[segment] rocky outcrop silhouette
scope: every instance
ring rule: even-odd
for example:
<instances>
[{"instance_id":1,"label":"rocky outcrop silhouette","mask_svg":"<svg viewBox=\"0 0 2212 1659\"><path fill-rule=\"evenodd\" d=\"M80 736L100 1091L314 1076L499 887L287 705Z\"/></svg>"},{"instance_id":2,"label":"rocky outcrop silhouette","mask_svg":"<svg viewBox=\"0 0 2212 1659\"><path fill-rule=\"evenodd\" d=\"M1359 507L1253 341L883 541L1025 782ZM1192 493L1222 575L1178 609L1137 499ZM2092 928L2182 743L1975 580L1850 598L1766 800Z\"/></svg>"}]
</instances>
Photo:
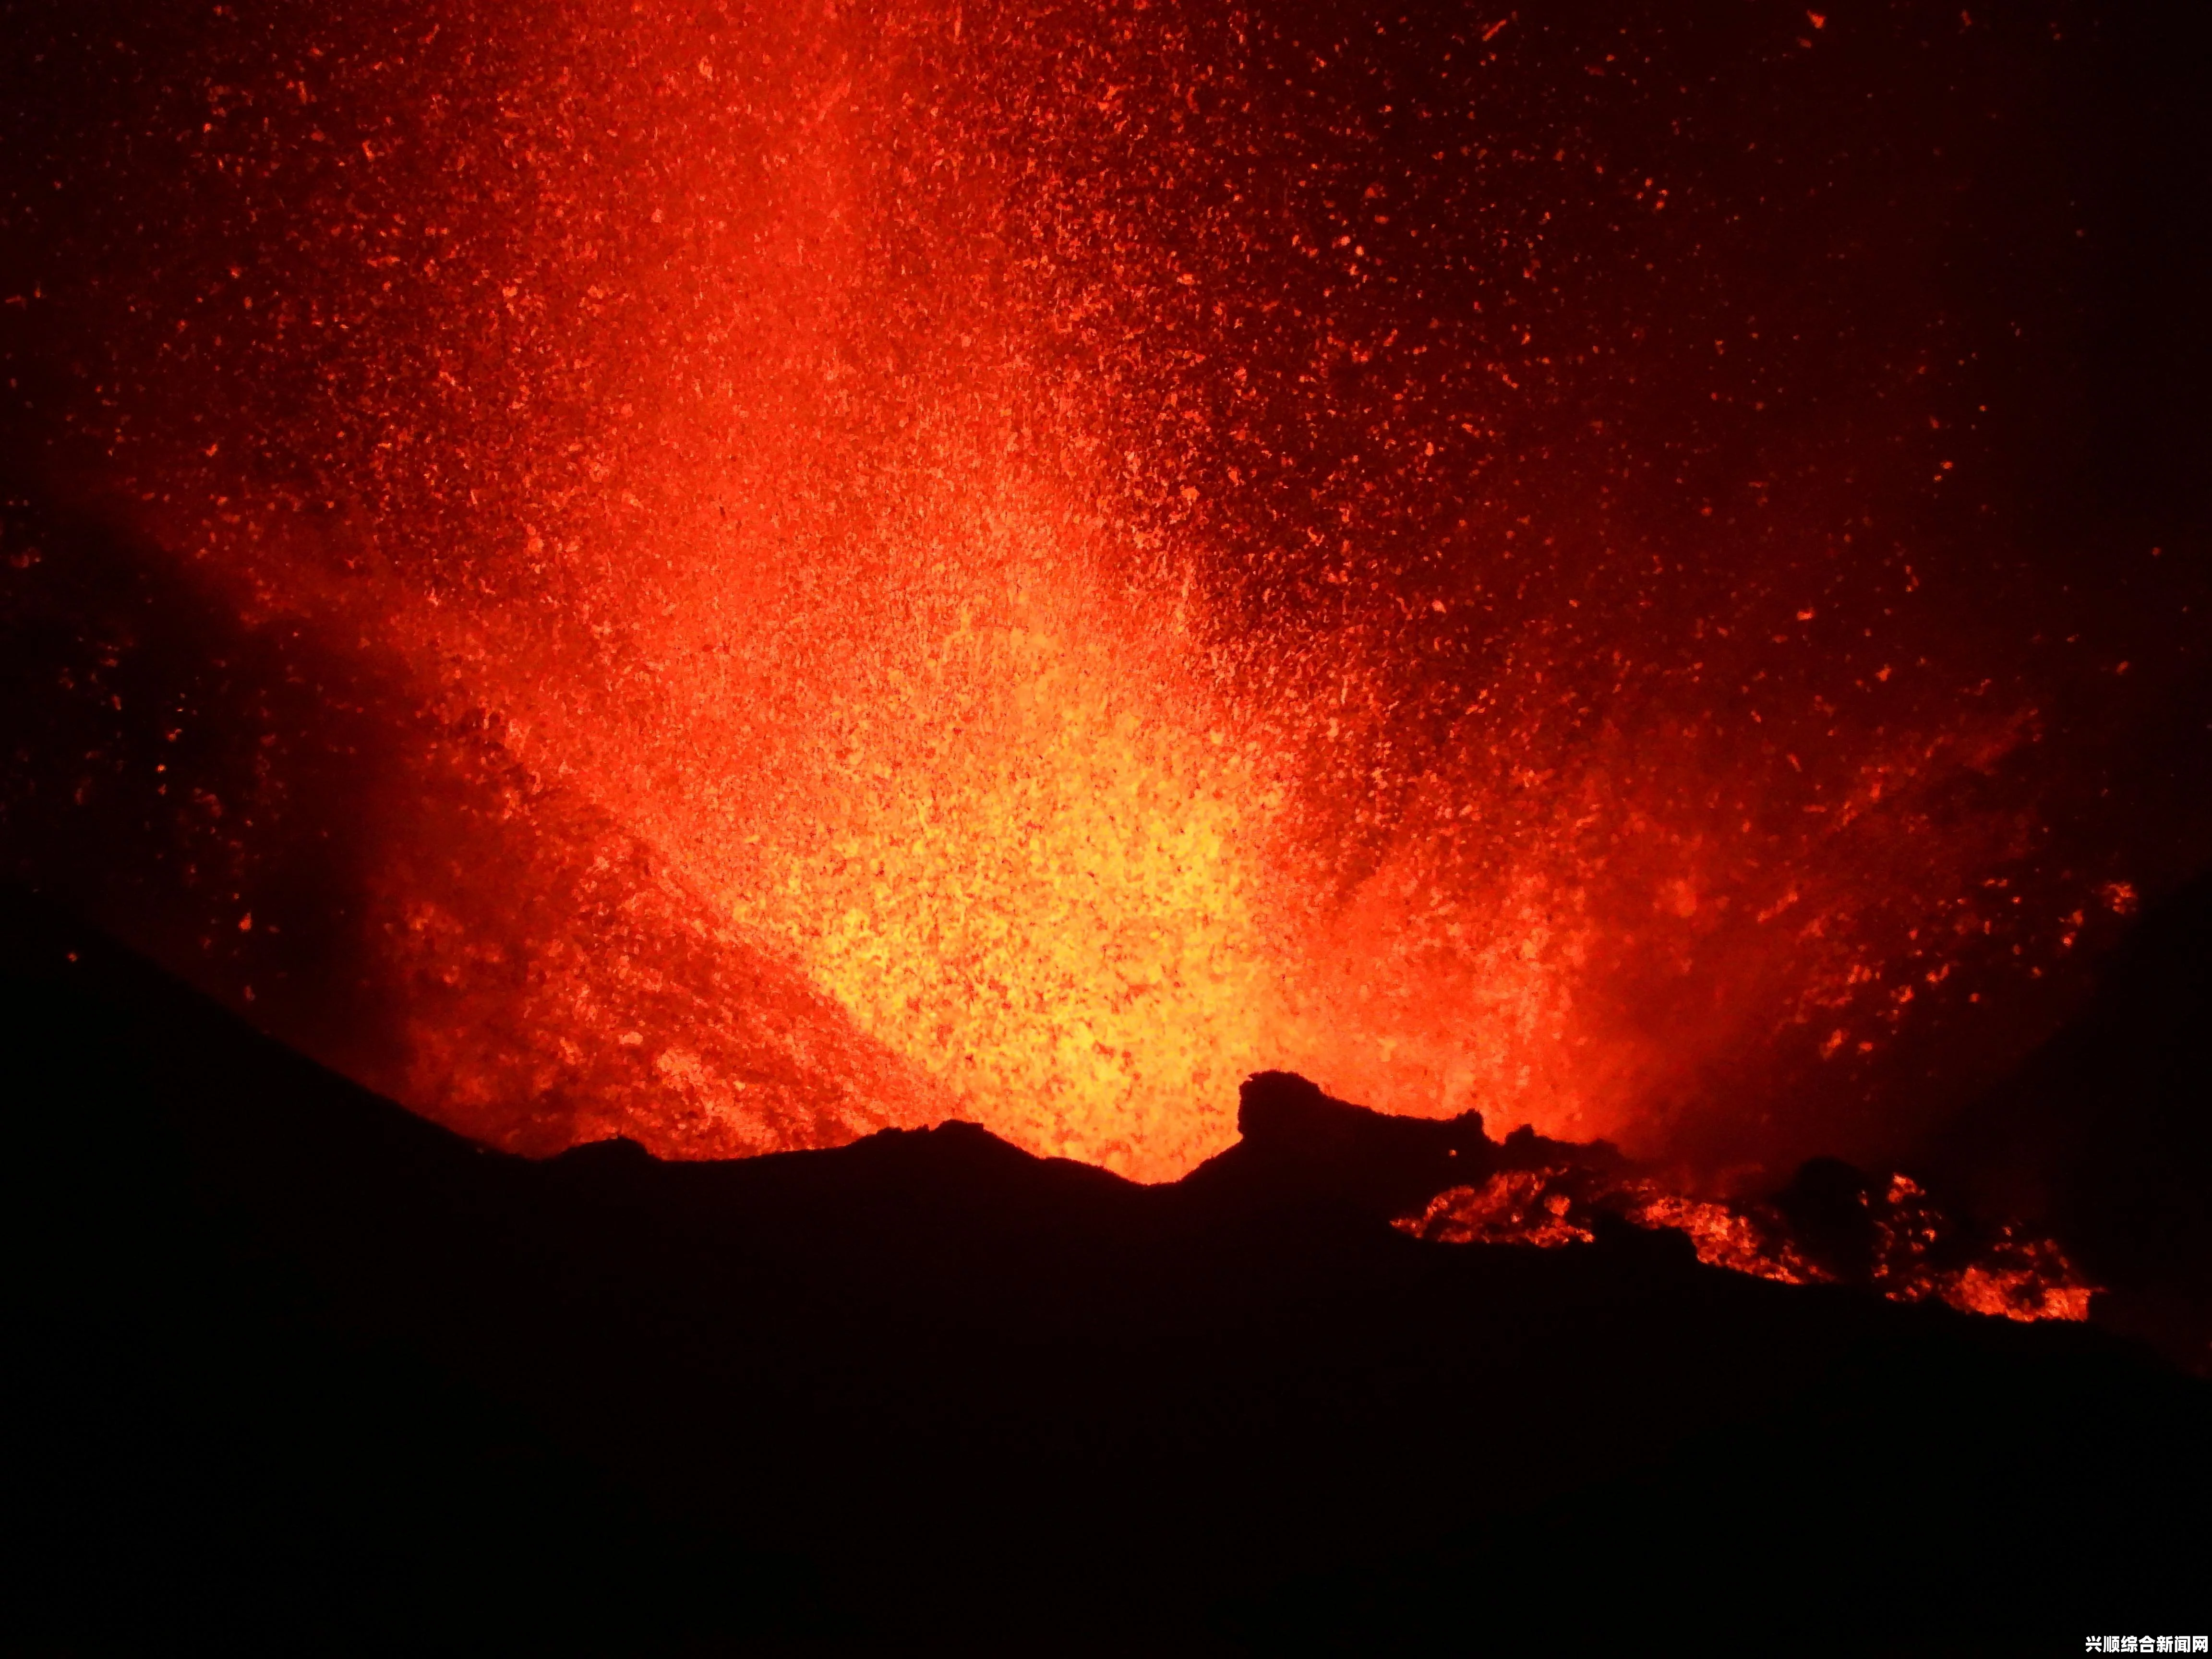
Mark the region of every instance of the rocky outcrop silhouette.
<instances>
[{"instance_id":1,"label":"rocky outcrop silhouette","mask_svg":"<svg viewBox=\"0 0 2212 1659\"><path fill-rule=\"evenodd\" d=\"M431 1646L601 1651L1390 1652L1543 1637L1628 1641L1688 1629L1715 1641L1844 1652L2048 1641L2121 1620L2182 1628L2200 1580L2211 1417L2205 1385L2098 1329L1984 1320L1828 1286L1788 1287L1700 1266L1680 1236L1607 1223L1577 1249L1437 1245L1389 1224L1434 1182L1548 1164L1560 1148L1359 1111L1279 1074L1248 1085L1240 1144L1176 1185L1146 1188L1082 1164L1032 1158L969 1124L884 1132L842 1148L723 1163L662 1163L620 1141L535 1162L480 1148L315 1066L67 917L17 893L0 910L12 1328L20 1335L9 1494L25 1547L13 1624L34 1646L340 1650Z\"/></svg>"}]
</instances>

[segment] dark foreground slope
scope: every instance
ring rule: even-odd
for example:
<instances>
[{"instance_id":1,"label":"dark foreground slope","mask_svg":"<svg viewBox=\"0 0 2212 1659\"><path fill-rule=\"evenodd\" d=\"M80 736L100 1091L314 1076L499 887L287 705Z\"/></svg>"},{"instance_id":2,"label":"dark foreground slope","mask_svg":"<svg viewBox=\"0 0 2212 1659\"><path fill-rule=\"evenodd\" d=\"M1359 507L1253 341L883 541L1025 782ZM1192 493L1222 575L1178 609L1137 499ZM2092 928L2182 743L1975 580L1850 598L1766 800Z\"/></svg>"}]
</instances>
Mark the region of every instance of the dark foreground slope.
<instances>
[{"instance_id":1,"label":"dark foreground slope","mask_svg":"<svg viewBox=\"0 0 2212 1659\"><path fill-rule=\"evenodd\" d=\"M2017 1219L2057 1236L2107 1293L2099 1300L2099 1322L2146 1338L2201 1375L2212 1375L2212 874L2205 874L2154 907L2100 975L2096 994L2081 1012L1988 1096L1931 1137L1917 1161L1965 1209Z\"/></svg>"},{"instance_id":2,"label":"dark foreground slope","mask_svg":"<svg viewBox=\"0 0 2212 1659\"><path fill-rule=\"evenodd\" d=\"M301 1060L83 930L18 897L1 915L13 1381L6 1478L20 1549L12 1634L52 1648L896 1651L1255 1652L1728 1648L1762 1651L2079 1651L2085 1632L2203 1629L2212 1394L2143 1350L2085 1328L2027 1328L1702 1269L1677 1237L1625 1231L1554 1251L1425 1245L1380 1218L1490 1150L1473 1123L1396 1128L1279 1081L1248 1097L1247 1141L1175 1188L1141 1189L1085 1167L1032 1158L966 1125L734 1164L659 1164L618 1142L536 1164L483 1152Z\"/></svg>"}]
</instances>

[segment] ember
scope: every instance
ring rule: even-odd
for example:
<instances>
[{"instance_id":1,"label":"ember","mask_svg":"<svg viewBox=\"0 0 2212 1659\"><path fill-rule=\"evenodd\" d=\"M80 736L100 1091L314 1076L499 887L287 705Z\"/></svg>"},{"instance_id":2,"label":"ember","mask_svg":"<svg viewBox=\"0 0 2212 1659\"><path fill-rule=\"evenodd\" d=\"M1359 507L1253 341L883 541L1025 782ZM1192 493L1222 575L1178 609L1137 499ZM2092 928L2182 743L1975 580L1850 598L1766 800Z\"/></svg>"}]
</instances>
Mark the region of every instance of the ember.
<instances>
[{"instance_id":1,"label":"ember","mask_svg":"<svg viewBox=\"0 0 2212 1659\"><path fill-rule=\"evenodd\" d=\"M27 59L125 112L103 135L25 90L37 150L12 186L9 365L46 491L131 533L160 591L188 595L280 684L337 687L232 753L215 723L264 718L149 661L162 605L116 628L40 553L58 530L19 511L8 527L11 617L46 617L45 667L81 725L11 763L10 858L37 879L72 838L149 866L142 823L186 848L109 921L279 1032L479 1139L538 1152L619 1132L681 1158L834 1143L877 1126L973 1115L1026 1147L1166 1180L1228 1144L1236 1080L1276 1065L1401 1114L1488 1117L1738 1176L1829 1150L1875 1162L2032 1044L2136 896L2187 872L2177 823L2203 792L2140 818L2106 757L2171 744L2203 675L2187 559L2042 540L2013 407L2024 325L2060 327L2075 301L2006 288L2003 327L1946 300L1986 199L2037 175L2002 135L2035 126L2065 34L1926 14L1657 25L895 1L885 5L349 13L234 5L94 42L56 22ZM1874 1197L1884 1290L1991 1310L2080 1312L2071 1270L2024 1240L1943 1267L1912 1193ZM1733 1208L1624 1188L1618 1204L1774 1277L1821 1277ZM1534 1172L1456 1197L1427 1224L1456 1237L1573 1232ZM271 872L333 829L356 850L343 895L284 891ZM307 757L352 746L380 766L310 792ZM282 955L321 905L331 970ZM2053 205L2021 232L2076 253ZM2126 603L2081 595L2125 559Z\"/></svg>"}]
</instances>

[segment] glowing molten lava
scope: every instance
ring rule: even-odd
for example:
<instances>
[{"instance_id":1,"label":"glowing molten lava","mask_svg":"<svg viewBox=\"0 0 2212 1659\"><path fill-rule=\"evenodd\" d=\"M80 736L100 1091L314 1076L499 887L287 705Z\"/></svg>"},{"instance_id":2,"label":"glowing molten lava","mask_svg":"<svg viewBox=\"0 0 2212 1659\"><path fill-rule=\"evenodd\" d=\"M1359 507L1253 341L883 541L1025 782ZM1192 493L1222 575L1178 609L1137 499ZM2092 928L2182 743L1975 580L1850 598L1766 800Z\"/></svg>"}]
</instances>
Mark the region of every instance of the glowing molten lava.
<instances>
[{"instance_id":1,"label":"glowing molten lava","mask_svg":"<svg viewBox=\"0 0 2212 1659\"><path fill-rule=\"evenodd\" d=\"M2086 1320L2096 1288L2051 1240L2023 1236L2009 1224L1977 1239L1945 1213L1907 1176L1898 1173L1876 1189L1851 1194L1863 1223L1863 1249L1828 1256L1808 1243L1790 1215L1772 1204L1750 1206L1684 1197L1647 1178L1591 1169L1541 1165L1498 1170L1480 1186L1456 1186L1437 1194L1419 1213L1400 1218L1393 1224L1413 1237L1448 1243L1505 1243L1550 1248L1593 1241L1594 1216L1609 1216L1634 1225L1680 1231L1705 1264L1787 1283L1857 1283L1899 1302L1940 1301L1961 1310L2018 1321Z\"/></svg>"},{"instance_id":2,"label":"glowing molten lava","mask_svg":"<svg viewBox=\"0 0 2212 1659\"><path fill-rule=\"evenodd\" d=\"M1796 47L1717 26L1636 41L1485 20L1343 27L1223 7L1100 9L897 2L877 6L433 8L403 25L220 9L166 45L131 156L54 157L39 326L100 345L53 368L72 426L51 468L174 555L167 574L233 617L279 685L345 682L215 781L185 764L216 698L178 698L106 784L179 826L182 921L124 924L281 1031L472 1134L535 1151L618 1132L686 1157L830 1143L881 1124L970 1115L1025 1146L1162 1179L1225 1145L1235 1082L1261 1065L1297 1068L1348 1097L1741 1164L1894 1139L1898 1076L1956 1094L2033 1036L2038 1015L1978 1025L2118 908L2120 854L2053 852L2057 687L2110 665L2052 659L2072 602L2014 575L2000 623L1981 602L2008 552L1957 328L1913 296L1939 182L1819 219L1738 167L1746 133L1686 149L1676 104ZM332 821L359 831L340 989L285 992L270 941L318 899L258 888L305 796L288 778L344 731L383 757ZM1848 229L1861 276L1773 289L1701 274L1813 264ZM134 645L89 628L67 684L100 702ZM1779 87L1729 120L1794 135L1804 91ZM1904 81L1868 120L1938 118ZM1845 64L1820 107L1870 100Z\"/></svg>"}]
</instances>

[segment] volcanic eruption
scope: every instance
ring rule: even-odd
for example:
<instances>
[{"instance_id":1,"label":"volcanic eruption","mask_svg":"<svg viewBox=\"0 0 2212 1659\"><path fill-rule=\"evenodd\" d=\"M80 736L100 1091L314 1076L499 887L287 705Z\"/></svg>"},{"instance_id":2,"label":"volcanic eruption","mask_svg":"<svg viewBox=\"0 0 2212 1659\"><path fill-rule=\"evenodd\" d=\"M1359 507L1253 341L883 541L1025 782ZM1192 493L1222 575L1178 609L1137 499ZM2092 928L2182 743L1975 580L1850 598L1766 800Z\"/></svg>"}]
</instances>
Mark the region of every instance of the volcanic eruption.
<instances>
[{"instance_id":1,"label":"volcanic eruption","mask_svg":"<svg viewBox=\"0 0 2212 1659\"><path fill-rule=\"evenodd\" d=\"M136 672L131 707L15 757L10 840L100 838L99 860L173 865L159 891L101 913L272 1029L470 1134L537 1152L618 1132L676 1157L760 1152L960 1112L1030 1147L1160 1180L1226 1144L1235 1080L1273 1064L1398 1113L1463 1111L1725 1171L1822 1152L1891 1158L2044 1029L2075 959L2191 866L2201 791L2144 810L2113 753L2203 741L2176 713L2201 686L2193 562L2127 526L2051 520L2033 473L2068 437L2021 434L2087 319L2092 204L2015 200L2060 164L2027 132L2069 112L2062 68L2096 27L1656 21L921 6L731 12L233 11L139 30L26 91L12 314L19 471L143 549L149 568L279 672L376 690L251 712L131 653L217 652L122 614L15 525L11 616L52 605L40 695L104 703ZM262 892L298 840L350 839L343 891ZM393 775L305 780L340 740L384 758ZM289 957L288 925L343 965Z\"/></svg>"},{"instance_id":2,"label":"volcanic eruption","mask_svg":"<svg viewBox=\"0 0 2212 1659\"><path fill-rule=\"evenodd\" d=\"M2203 150L2169 42L2101 9L1501 7L939 0L510 6L484 0L10 8L0 472L0 850L9 878L120 939L277 1040L483 1146L538 1159L619 1138L665 1161L747 1158L967 1120L1028 1153L1169 1184L1238 1146L1239 1085L1263 1073L1467 1139L1467 1163L1374 1218L1425 1241L1581 1245L1626 1226L1686 1231L1708 1263L2027 1319L2082 1320L2125 1252L2057 1194L2068 1129L2027 1145L1989 1127L1992 1090L2087 1002L2093 968L2212 854L2204 504ZM2212 1305L2165 1289L2134 1325L2197 1365Z\"/></svg>"}]
</instances>

